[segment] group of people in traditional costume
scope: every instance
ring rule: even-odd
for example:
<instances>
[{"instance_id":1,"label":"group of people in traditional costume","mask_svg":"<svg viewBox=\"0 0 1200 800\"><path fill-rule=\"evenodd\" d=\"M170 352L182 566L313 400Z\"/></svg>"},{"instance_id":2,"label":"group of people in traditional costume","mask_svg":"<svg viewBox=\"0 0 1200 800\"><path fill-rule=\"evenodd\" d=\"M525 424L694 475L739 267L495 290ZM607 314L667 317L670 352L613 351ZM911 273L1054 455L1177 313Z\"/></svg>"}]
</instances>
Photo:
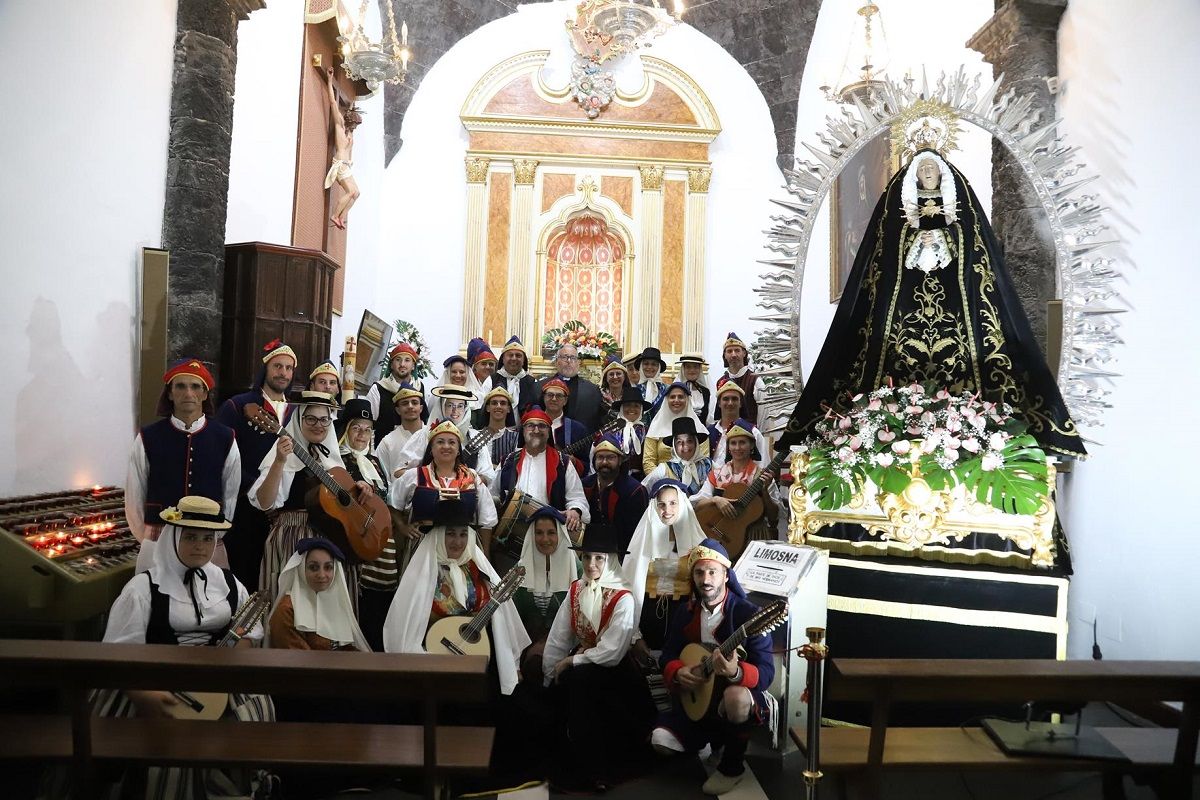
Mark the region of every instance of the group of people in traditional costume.
<instances>
[{"instance_id":1,"label":"group of people in traditional costume","mask_svg":"<svg viewBox=\"0 0 1200 800\"><path fill-rule=\"evenodd\" d=\"M552 373L536 380L523 345L515 335L496 354L481 338L445 360L440 381L428 387L416 374L421 354L404 342L390 349L386 371L362 397L343 400L339 371L330 361L317 366L297 393L297 355L278 339L265 347L255 385L214 408L216 382L200 360L188 359L166 371L159 420L139 430L130 453L126 514L141 545L139 569L111 610L105 641L422 653L430 625L448 616L473 616L486 607L509 569L523 568L520 586L489 618L494 707L484 717L510 742L545 741L545 730L523 730L533 719L553 729L554 753L517 753L516 778L548 777L565 788L597 790L645 769L654 752L696 751L707 740L726 747L720 770L704 790L733 785L740 774L745 728L763 720L763 689L771 680L769 645L765 639L719 667L731 682L709 721L699 725L655 708L645 676L659 672L668 688L688 686L693 673L675 661L681 641L710 641L748 608L722 546L706 538L692 506L720 505L723 486L755 477L766 462L767 444L753 417L757 377L746 369L746 346L731 333L725 347L729 371L710 388L700 355L681 356L676 381L660 351L650 346L625 363L613 357L603 366L601 386L580 375L579 353L569 345L556 352ZM346 470L356 496L376 495L388 505L393 531L377 557L366 561L309 511L328 471ZM153 796L231 796L262 776L164 769L146 784ZM183 700L168 692L124 692L99 697L99 713L161 715ZM234 696L225 715L247 720L300 718L311 712L286 698ZM235 616L252 595L270 604L263 619L239 628Z\"/></svg>"}]
</instances>

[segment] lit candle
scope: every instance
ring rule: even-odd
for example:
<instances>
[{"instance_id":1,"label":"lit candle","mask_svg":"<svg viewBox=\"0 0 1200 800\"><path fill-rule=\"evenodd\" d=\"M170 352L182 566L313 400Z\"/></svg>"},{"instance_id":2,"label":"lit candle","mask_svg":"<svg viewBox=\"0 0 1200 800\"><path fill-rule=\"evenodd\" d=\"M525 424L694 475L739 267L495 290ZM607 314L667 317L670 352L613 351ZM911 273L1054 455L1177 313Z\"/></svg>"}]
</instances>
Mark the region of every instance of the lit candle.
<instances>
[{"instance_id":1,"label":"lit candle","mask_svg":"<svg viewBox=\"0 0 1200 800\"><path fill-rule=\"evenodd\" d=\"M403 46L407 45L408 34L408 30L406 21L402 21L401 32L401 43Z\"/></svg>"},{"instance_id":2,"label":"lit candle","mask_svg":"<svg viewBox=\"0 0 1200 800\"><path fill-rule=\"evenodd\" d=\"M675 0L674 5L674 15L676 19L681 18L685 10L685 5L684 0Z\"/></svg>"}]
</instances>

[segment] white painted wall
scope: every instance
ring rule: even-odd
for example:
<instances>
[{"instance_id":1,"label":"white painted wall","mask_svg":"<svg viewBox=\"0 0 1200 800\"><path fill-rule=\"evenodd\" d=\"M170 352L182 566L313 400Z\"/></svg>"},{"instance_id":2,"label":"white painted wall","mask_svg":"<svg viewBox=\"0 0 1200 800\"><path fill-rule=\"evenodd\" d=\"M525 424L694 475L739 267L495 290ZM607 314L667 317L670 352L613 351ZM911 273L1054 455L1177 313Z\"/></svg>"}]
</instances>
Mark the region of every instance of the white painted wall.
<instances>
[{"instance_id":1,"label":"white painted wall","mask_svg":"<svg viewBox=\"0 0 1200 800\"><path fill-rule=\"evenodd\" d=\"M1121 290L1130 311L1122 316L1118 371L1103 429L1085 432L1102 442L1066 481L1062 504L1076 570L1071 589L1070 657L1090 658L1091 620L1098 616L1101 646L1107 659L1200 658L1200 629L1193 614L1200 603L1200 582L1195 578L1200 546L1193 510L1196 495L1195 456L1200 447L1195 398L1200 392L1200 354L1192 328L1197 308L1195 223L1200 216L1200 164L1193 153L1200 115L1195 103L1195 77L1200 71L1200 6L1192 0L1171 0L1133 5L1117 0L1071 3L1061 23L1059 38L1060 73L1068 85L1059 105L1073 143L1080 145L1099 179L1094 185L1113 211L1107 221L1124 242L1126 283Z\"/></svg>"},{"instance_id":2,"label":"white painted wall","mask_svg":"<svg viewBox=\"0 0 1200 800\"><path fill-rule=\"evenodd\" d=\"M471 88L488 69L508 57L528 50L550 48L556 76L562 74L570 51L563 25L573 2L523 4L516 13L481 28L456 44L428 72L404 117L403 146L386 171L379 193L365 187L351 219L374 193L380 198L378 216L381 239L376 249L359 236L363 215L351 227L350 244L379 263L378 283L364 291L362 263L352 254L343 330L355 328L363 306L388 319L405 318L420 328L437 361L459 347L460 308L463 296L465 193L463 160L468 137L459 120L461 106ZM726 51L691 27L684 24L655 42L653 54L684 69L705 89L716 108L724 130L710 150L714 168L709 198L706 352L718 365L725 332L731 329L750 337L754 298L751 288L760 269L753 260L768 255L761 245L770 212L769 197L781 195L782 177L774 165L775 141L767 104L749 76ZM419 32L414 31L415 59L420 60ZM508 337L496 331L497 345Z\"/></svg>"},{"instance_id":3,"label":"white painted wall","mask_svg":"<svg viewBox=\"0 0 1200 800\"><path fill-rule=\"evenodd\" d=\"M886 69L889 76L900 80L910 69L919 88L923 67L932 87L941 73L951 74L963 66L968 76L981 75L981 92L992 84L992 70L979 53L966 47L965 42L990 18L994 9L993 0L925 0L918 5L898 0L877 0L891 56ZM813 160L803 144L819 145L817 134L825 129L825 118L839 112L836 105L827 101L818 86L837 85L852 31L855 4L823 2L805 67L797 115L797 156ZM811 371L824 340L837 305L829 302L830 273L829 208L827 201L816 219L805 265L801 310L801 361L805 376ZM991 137L977 127L963 124L959 150L951 154L951 160L967 176L986 210L991 208Z\"/></svg>"},{"instance_id":4,"label":"white painted wall","mask_svg":"<svg viewBox=\"0 0 1200 800\"><path fill-rule=\"evenodd\" d=\"M136 286L140 247L160 245L176 8L174 0L84 4L71 0L10 0L0 4L0 48L10 66L0 76L0 92L7 108L5 190L0 196L0 241L4 241L0 361L12 381L0 398L0 496L103 483L122 484L134 423L134 389ZM47 58L47 41L54 42L54 57Z\"/></svg>"},{"instance_id":5,"label":"white painted wall","mask_svg":"<svg viewBox=\"0 0 1200 800\"><path fill-rule=\"evenodd\" d=\"M298 120L300 64L304 31L303 3L287 1L269 4L239 23L226 236L226 243L258 241L287 245L291 242Z\"/></svg>"}]
</instances>

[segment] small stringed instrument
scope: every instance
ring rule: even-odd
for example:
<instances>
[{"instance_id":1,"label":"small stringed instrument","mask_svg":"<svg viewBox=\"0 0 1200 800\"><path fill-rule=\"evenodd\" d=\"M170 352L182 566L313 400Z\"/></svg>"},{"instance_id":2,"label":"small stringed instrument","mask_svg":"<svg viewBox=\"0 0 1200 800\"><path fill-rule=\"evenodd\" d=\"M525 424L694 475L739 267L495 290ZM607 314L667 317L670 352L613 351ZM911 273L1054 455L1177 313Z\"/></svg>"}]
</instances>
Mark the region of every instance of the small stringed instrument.
<instances>
[{"instance_id":1,"label":"small stringed instrument","mask_svg":"<svg viewBox=\"0 0 1200 800\"><path fill-rule=\"evenodd\" d=\"M166 707L168 712L173 718L211 721L219 719L224 713L228 705L229 697L227 693L174 691L170 692L179 702L175 705ZM230 647L236 645L266 614L272 602L268 592L255 592L239 607L230 622L228 630L223 637L211 645L217 647Z\"/></svg>"},{"instance_id":2,"label":"small stringed instrument","mask_svg":"<svg viewBox=\"0 0 1200 800\"><path fill-rule=\"evenodd\" d=\"M465 463L473 463L477 455L494 440L504 434L507 429L503 429L498 432L494 432L489 428L483 428L469 438L463 450L463 459Z\"/></svg>"},{"instance_id":3,"label":"small stringed instrument","mask_svg":"<svg viewBox=\"0 0 1200 800\"><path fill-rule=\"evenodd\" d=\"M518 565L509 570L493 592L487 604L473 616L457 615L445 617L433 623L426 635L424 646L427 653L491 656L490 642L486 629L495 612L510 598L523 581L526 571L523 566Z\"/></svg>"},{"instance_id":4,"label":"small stringed instrument","mask_svg":"<svg viewBox=\"0 0 1200 800\"><path fill-rule=\"evenodd\" d=\"M729 658L748 638L768 633L786 621L788 614L787 600L780 599L761 609L742 625L737 628L719 647L697 643L688 644L681 653L680 660L688 667L698 666L705 677L705 682L691 689L680 689L680 702L690 720L699 721L706 715L713 702L716 679L713 664L713 652L719 650L725 658Z\"/></svg>"},{"instance_id":5,"label":"small stringed instrument","mask_svg":"<svg viewBox=\"0 0 1200 800\"><path fill-rule=\"evenodd\" d=\"M786 448L775 455L771 462L759 473L749 485L735 483L725 486L722 496L733 504L736 515L727 518L715 504L696 509L696 517L701 527L709 537L721 542L728 552L732 561L736 561L746 547L748 527L762 518L764 514L764 502L761 495L767 473L777 474L789 452Z\"/></svg>"},{"instance_id":6,"label":"small stringed instrument","mask_svg":"<svg viewBox=\"0 0 1200 800\"><path fill-rule=\"evenodd\" d=\"M352 477L345 469L338 467L325 468L308 452L303 442L296 442L292 452L321 483L305 498L312 526L341 547L351 562L370 561L379 557L391 535L391 515L385 501L376 494L359 493ZM245 406L244 413L252 426L267 433L280 434L279 422L256 404L249 403Z\"/></svg>"},{"instance_id":7,"label":"small stringed instrument","mask_svg":"<svg viewBox=\"0 0 1200 800\"><path fill-rule=\"evenodd\" d=\"M576 458L589 447L594 444L597 437L622 428L624 420L617 415L607 420L598 429L587 436L582 437L564 447L559 449L567 455Z\"/></svg>"}]
</instances>

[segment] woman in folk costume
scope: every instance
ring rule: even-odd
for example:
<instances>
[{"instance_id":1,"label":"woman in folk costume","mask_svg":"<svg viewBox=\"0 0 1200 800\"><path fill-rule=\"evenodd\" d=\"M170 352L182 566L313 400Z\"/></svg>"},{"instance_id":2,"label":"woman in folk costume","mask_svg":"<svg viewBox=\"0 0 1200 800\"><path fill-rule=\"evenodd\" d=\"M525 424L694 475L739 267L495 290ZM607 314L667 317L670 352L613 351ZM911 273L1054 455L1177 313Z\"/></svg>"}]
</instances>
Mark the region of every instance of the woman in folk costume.
<instances>
[{"instance_id":1,"label":"woman in folk costume","mask_svg":"<svg viewBox=\"0 0 1200 800\"><path fill-rule=\"evenodd\" d=\"M435 406L440 413L433 416L428 425L417 431L406 442L395 460L395 464L402 478L406 471L420 464L426 453L433 428L446 421L453 423L458 429L465 445L470 430L471 418L471 406L475 396L472 390L456 386L438 386L431 391ZM491 475L491 464L489 455L481 451L475 455L470 464L472 468L484 475Z\"/></svg>"},{"instance_id":2,"label":"woman in folk costume","mask_svg":"<svg viewBox=\"0 0 1200 800\"><path fill-rule=\"evenodd\" d=\"M386 542L380 557L359 566L359 595L357 599L358 615L364 632L373 649L382 650L382 625L405 563L398 562L396 538L396 524L400 515L390 508L393 519L393 532ZM386 470L378 458L370 453L374 424L369 403L363 398L354 398L347 402L334 426L343 430L339 438L341 457L352 478L369 483L378 495L386 499L388 495L389 483ZM406 547L403 552L407 554L411 551Z\"/></svg>"},{"instance_id":3,"label":"woman in folk costume","mask_svg":"<svg viewBox=\"0 0 1200 800\"><path fill-rule=\"evenodd\" d=\"M440 387L451 387L465 390L470 393L467 403L467 419L471 412L481 407L483 394L487 391L481 388L466 358L456 354L447 358L443 363L443 372L439 383L430 390L430 419L444 419L451 416L443 407L443 396L436 390Z\"/></svg>"},{"instance_id":4,"label":"woman in folk costume","mask_svg":"<svg viewBox=\"0 0 1200 800\"><path fill-rule=\"evenodd\" d=\"M406 472L391 485L388 504L406 514L407 522L402 523L399 535L406 537L410 548L420 537L418 528L430 525L441 500L454 498L462 503L471 525L476 526L481 532L485 548L490 542L491 531L498 521L494 498L478 472L465 464L462 453L464 434L454 422L440 421L433 426L419 467Z\"/></svg>"},{"instance_id":5,"label":"woman in folk costume","mask_svg":"<svg viewBox=\"0 0 1200 800\"><path fill-rule=\"evenodd\" d=\"M329 394L306 391L301 394L298 405L281 434L261 462L259 476L247 492L251 504L267 513L272 525L264 549L258 585L270 594L273 602L278 597L277 578L283 566L291 557L299 540L319 534L312 526L306 504L306 494L320 485L319 479L308 470L295 452L295 448L303 447L310 457L324 468L345 467L332 423L332 413L336 405ZM352 597L357 597L357 570L352 570L349 577ZM375 490L366 481L357 481L357 491L370 493Z\"/></svg>"},{"instance_id":6,"label":"woman in folk costume","mask_svg":"<svg viewBox=\"0 0 1200 800\"><path fill-rule=\"evenodd\" d=\"M634 358L632 365L638 374L637 388L645 400L653 405L661 402L661 398L667 389L667 385L661 380L668 367L666 363L662 358L660 350L654 347L646 347L641 353Z\"/></svg>"},{"instance_id":7,"label":"woman in folk costume","mask_svg":"<svg viewBox=\"0 0 1200 800\"><path fill-rule=\"evenodd\" d=\"M572 582L579 577L579 562L570 547L571 541L566 530L566 516L551 506L543 506L530 515L530 530L523 541L519 564L526 569L522 584L514 594L513 601L526 631L533 643L522 656L522 675L524 680L542 680L542 653L550 628Z\"/></svg>"},{"instance_id":8,"label":"woman in folk costume","mask_svg":"<svg viewBox=\"0 0 1200 800\"><path fill-rule=\"evenodd\" d=\"M641 479L643 466L644 441L646 436L646 426L642 420L652 405L644 400L636 387L626 384L623 391L612 404L611 410L622 421L622 427L610 435L618 440L625 455L624 462L628 474L636 479Z\"/></svg>"},{"instance_id":9,"label":"woman in folk costume","mask_svg":"<svg viewBox=\"0 0 1200 800\"><path fill-rule=\"evenodd\" d=\"M555 616L543 654L544 683L552 688L549 704L558 712L553 739L559 751L553 762L552 783L562 789L594 791L637 772L644 765L648 750L647 737L656 711L644 677L629 653L637 615L632 590L620 576L618 560L622 555L615 527L594 523L588 525L578 546L571 548L581 553L584 576L571 584L566 601Z\"/></svg>"},{"instance_id":10,"label":"woman in folk costume","mask_svg":"<svg viewBox=\"0 0 1200 800\"><path fill-rule=\"evenodd\" d=\"M737 383L731 380L722 380L716 391L716 409L713 424L708 427L712 435L710 446L712 460L714 465L720 465L728 460L727 445L725 437L728 431L739 421L747 421L739 414L744 402L745 393ZM760 465L765 466L770 461L768 441L759 428L751 422L751 429L754 435L756 451L763 457L759 459Z\"/></svg>"},{"instance_id":11,"label":"woman in folk costume","mask_svg":"<svg viewBox=\"0 0 1200 800\"><path fill-rule=\"evenodd\" d=\"M302 540L279 575L279 596L274 605L269 621L269 646L273 648L332 651L337 650L355 650L368 653L372 650L356 620L346 583L345 556L337 546L325 538L315 537Z\"/></svg>"},{"instance_id":12,"label":"woman in folk costume","mask_svg":"<svg viewBox=\"0 0 1200 800\"><path fill-rule=\"evenodd\" d=\"M613 354L607 360L602 368L600 382L602 399L610 406L620 402L625 393L625 389L632 386L628 379L628 372L625 365ZM639 400L642 394L639 392Z\"/></svg>"},{"instance_id":13,"label":"woman in folk costume","mask_svg":"<svg viewBox=\"0 0 1200 800\"><path fill-rule=\"evenodd\" d=\"M670 460L659 464L643 481L643 485L649 490L661 480L669 478L680 482L689 497L694 496L702 487L712 469L712 460L708 457L699 454L699 446L710 438L706 430L696 428L694 419L682 417L673 420L672 435L670 442L674 455Z\"/></svg>"},{"instance_id":14,"label":"woman in folk costume","mask_svg":"<svg viewBox=\"0 0 1200 800\"><path fill-rule=\"evenodd\" d=\"M712 411L712 390L709 385L706 372L708 365L701 354L688 353L680 356L677 362L680 370L679 381L685 384L691 392L690 400L694 411L703 424L708 425Z\"/></svg>"},{"instance_id":15,"label":"woman in folk costume","mask_svg":"<svg viewBox=\"0 0 1200 800\"><path fill-rule=\"evenodd\" d=\"M696 415L690 404L690 391L684 383L676 382L668 386L663 400L656 411L647 429L643 450L643 474L649 474L660 463L670 460L673 455L670 439L672 435L674 420L681 417L694 419L697 430L704 430L705 426ZM709 456L709 450L707 441L701 445L700 455ZM664 438L669 442L664 444Z\"/></svg>"},{"instance_id":16,"label":"woman in folk costume","mask_svg":"<svg viewBox=\"0 0 1200 800\"><path fill-rule=\"evenodd\" d=\"M491 376L495 373L498 365L497 358L486 341L478 336L468 341L466 357L477 386L482 392L486 392L493 386Z\"/></svg>"},{"instance_id":17,"label":"woman in folk costume","mask_svg":"<svg viewBox=\"0 0 1200 800\"><path fill-rule=\"evenodd\" d=\"M727 448L728 457L726 461L714 467L701 489L691 500L697 509L714 504L728 517L737 514L732 502L723 496L726 488L732 484L750 485L761 473L766 454L758 451L757 428L746 419L739 419L724 435L723 440ZM768 474L761 491L764 509L763 517L749 526L746 532L747 540L778 539L778 521L780 505L777 486L773 475Z\"/></svg>"},{"instance_id":18,"label":"woman in folk costume","mask_svg":"<svg viewBox=\"0 0 1200 800\"><path fill-rule=\"evenodd\" d=\"M249 593L229 570L219 568L210 562L217 541L229 527L219 504L205 497L185 496L173 507L160 512L164 527L149 571L138 574L127 583L110 610L104 642L196 646L212 645L227 634L233 615L249 598ZM250 781L218 770L150 767L145 775L145 798L208 798L249 796L253 784L265 776L258 774ZM181 701L169 691L102 690L95 695L92 706L99 716L167 718ZM224 717L249 722L275 720L275 713L271 698L263 695L231 693ZM239 647L247 647L264 636L261 621L248 630L233 631ZM114 793L126 798L133 792L129 785ZM122 780L127 783L139 780L130 771ZM51 792L48 796L61 797L64 793Z\"/></svg>"},{"instance_id":19,"label":"woman in folk costume","mask_svg":"<svg viewBox=\"0 0 1200 800\"><path fill-rule=\"evenodd\" d=\"M685 487L678 481L665 478L652 487L649 505L631 540L630 553L624 560L621 569L623 578L633 593L638 631L635 635L635 647L640 661L651 662L650 651L661 649L674 601L686 594L686 582L677 579L680 559L705 538L688 498Z\"/></svg>"},{"instance_id":20,"label":"woman in folk costume","mask_svg":"<svg viewBox=\"0 0 1200 800\"><path fill-rule=\"evenodd\" d=\"M470 514L461 502L447 501L439 504L434 517L435 526L423 538L401 580L385 623L383 636L385 651L393 653L423 653L425 636L431 623L450 615L472 615L482 610L490 598L490 586L500 582L500 578L476 542L475 532L470 526ZM488 625L501 694L510 695L519 681L519 661L522 651L531 643L512 602L502 603Z\"/></svg>"}]
</instances>

